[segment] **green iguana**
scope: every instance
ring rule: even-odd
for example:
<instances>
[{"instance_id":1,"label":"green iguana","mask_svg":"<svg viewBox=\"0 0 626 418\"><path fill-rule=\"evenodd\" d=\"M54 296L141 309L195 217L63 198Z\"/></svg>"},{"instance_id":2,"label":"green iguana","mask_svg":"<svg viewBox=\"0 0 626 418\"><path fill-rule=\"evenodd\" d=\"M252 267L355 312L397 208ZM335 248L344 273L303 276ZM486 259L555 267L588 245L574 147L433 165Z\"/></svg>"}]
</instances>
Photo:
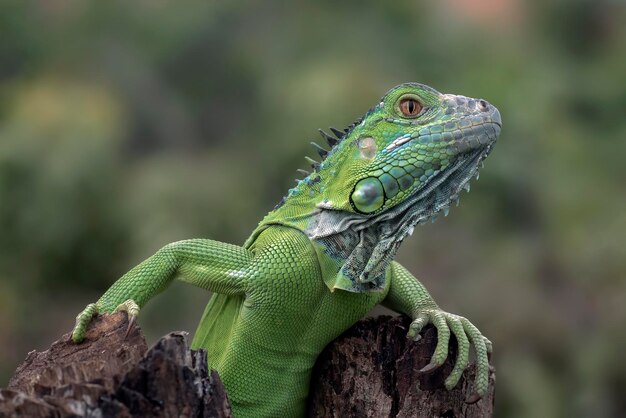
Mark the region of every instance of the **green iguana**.
<instances>
[{"instance_id":1,"label":"green iguana","mask_svg":"<svg viewBox=\"0 0 626 418\"><path fill-rule=\"evenodd\" d=\"M500 134L501 120L498 110L484 100L442 93L420 83L406 83L391 89L372 109L342 132L332 128L333 136L319 130L332 149L317 148L322 162L312 161L313 172L307 174L260 223L242 247L205 239L193 239L171 243L121 277L96 303L89 304L77 317L72 340L80 342L93 315L125 310L133 321L142 306L177 278L215 293L205 309L191 346L208 350L209 366L216 369L224 382L236 417L303 416L313 364L324 347L380 303L413 319L407 336L418 340L421 328L432 322L438 331L438 343L431 361L422 371L430 371L445 362L451 332L458 342L458 358L445 384L448 389L455 387L468 363L470 344L475 348L477 364L474 401L486 394L488 387L488 356L492 345L468 319L441 310L420 282L393 259L401 243L418 224L433 220L441 210L447 215L449 205L458 200L461 189L467 189Z\"/></svg>"}]
</instances>

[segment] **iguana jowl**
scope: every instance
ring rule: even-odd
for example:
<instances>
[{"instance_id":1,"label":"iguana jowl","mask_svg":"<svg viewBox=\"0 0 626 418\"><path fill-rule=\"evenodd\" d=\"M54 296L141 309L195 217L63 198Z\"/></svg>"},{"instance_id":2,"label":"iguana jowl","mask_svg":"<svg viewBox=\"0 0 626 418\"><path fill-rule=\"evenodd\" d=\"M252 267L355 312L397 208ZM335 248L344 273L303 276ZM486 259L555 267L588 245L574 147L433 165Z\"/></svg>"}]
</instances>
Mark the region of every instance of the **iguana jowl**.
<instances>
[{"instance_id":1,"label":"iguana jowl","mask_svg":"<svg viewBox=\"0 0 626 418\"><path fill-rule=\"evenodd\" d=\"M438 330L438 344L427 371L445 362L451 332L455 335L459 346L457 362L445 383L448 388L455 387L467 365L471 343L477 356L476 396L483 396L488 388L488 358L492 345L467 319L441 310L419 281L397 262L392 261L401 242L419 224L430 220L457 200L491 150L500 132L501 120L498 110L486 101L438 92L428 86L407 82L392 89L360 119L344 131L333 130L335 137L322 132L332 149L319 151L323 162L313 162L313 168L262 221L242 247L204 239L192 239L169 244L121 277L101 298L78 315L72 339L80 343L93 314L125 309L134 320L140 308L176 278L216 293L207 305L191 346L207 348L210 366L217 369L226 386L236 417L303 416L311 372L317 356L326 345L380 303L414 319L407 334L415 339L424 325L432 322Z\"/></svg>"}]
</instances>

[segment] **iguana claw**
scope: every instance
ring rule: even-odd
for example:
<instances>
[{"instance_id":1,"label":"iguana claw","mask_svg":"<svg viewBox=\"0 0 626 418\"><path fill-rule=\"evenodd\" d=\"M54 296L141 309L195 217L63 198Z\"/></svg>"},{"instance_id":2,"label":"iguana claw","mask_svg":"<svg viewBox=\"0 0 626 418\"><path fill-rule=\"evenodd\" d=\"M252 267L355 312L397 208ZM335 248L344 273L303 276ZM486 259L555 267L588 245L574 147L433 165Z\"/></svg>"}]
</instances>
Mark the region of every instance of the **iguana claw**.
<instances>
[{"instance_id":1,"label":"iguana claw","mask_svg":"<svg viewBox=\"0 0 626 418\"><path fill-rule=\"evenodd\" d=\"M469 354L470 342L476 352L476 368L475 391L465 402L470 403L476 402L486 394L488 389L489 357L492 350L492 344L470 321L465 318L436 309L430 309L420 312L411 324L407 336L418 341L419 333L426 324L431 323L436 327L438 342L430 363L421 369L420 373L428 373L442 365L448 356L448 346L451 333L455 336L458 343L458 352L455 364L452 371L445 381L445 386L449 391L456 386L469 363Z\"/></svg>"},{"instance_id":2,"label":"iguana claw","mask_svg":"<svg viewBox=\"0 0 626 418\"><path fill-rule=\"evenodd\" d=\"M99 302L89 304L76 318L76 323L71 335L71 338L74 343L79 343L83 341L86 331L91 320L96 315L102 313L112 313L120 311L126 311L128 315L129 321L128 327L125 336L127 338L138 315L140 310L139 306L133 299L129 299L120 304L113 310L107 309L102 307Z\"/></svg>"},{"instance_id":3,"label":"iguana claw","mask_svg":"<svg viewBox=\"0 0 626 418\"><path fill-rule=\"evenodd\" d=\"M136 316L129 316L128 326L124 336L124 340L126 340L128 337L132 328L132 327L136 320Z\"/></svg>"},{"instance_id":4,"label":"iguana claw","mask_svg":"<svg viewBox=\"0 0 626 418\"><path fill-rule=\"evenodd\" d=\"M476 392L473 392L465 401L466 404L473 404L479 401L479 400L483 397Z\"/></svg>"},{"instance_id":5,"label":"iguana claw","mask_svg":"<svg viewBox=\"0 0 626 418\"><path fill-rule=\"evenodd\" d=\"M430 363L418 371L421 373L427 373L440 367L440 365L432 362Z\"/></svg>"},{"instance_id":6,"label":"iguana claw","mask_svg":"<svg viewBox=\"0 0 626 418\"><path fill-rule=\"evenodd\" d=\"M128 326L125 334L124 339L126 339L130 333L132 327L135 322L140 310L139 306L133 299L129 299L117 306L114 312L118 312L123 311L127 312L128 316Z\"/></svg>"}]
</instances>

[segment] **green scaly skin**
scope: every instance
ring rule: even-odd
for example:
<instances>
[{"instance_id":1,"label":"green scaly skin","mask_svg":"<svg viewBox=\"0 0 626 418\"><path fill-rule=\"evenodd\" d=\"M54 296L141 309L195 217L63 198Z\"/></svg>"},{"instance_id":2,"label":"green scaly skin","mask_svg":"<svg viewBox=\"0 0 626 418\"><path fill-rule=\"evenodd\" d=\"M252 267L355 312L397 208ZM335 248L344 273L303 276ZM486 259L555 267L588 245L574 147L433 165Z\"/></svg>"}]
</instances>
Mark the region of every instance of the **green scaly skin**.
<instances>
[{"instance_id":1,"label":"green scaly skin","mask_svg":"<svg viewBox=\"0 0 626 418\"><path fill-rule=\"evenodd\" d=\"M451 332L457 338L459 351L454 368L445 383L448 390L456 385L467 366L470 346L476 351L477 371L473 401L486 394L488 387L488 356L492 345L467 319L442 311L414 275L392 260L402 240L413 232L413 226L433 219L441 211L446 212L475 175L499 135L501 122L497 109L483 100L443 94L418 83L406 83L391 90L360 119L343 132L335 130L335 137L322 133L332 147L330 151L319 150L324 161L312 164L314 169L264 219L242 247L198 238L169 244L121 277L101 298L78 315L73 334L75 343L83 340L88 323L95 314L126 310L133 320L145 304L177 278L215 293L207 306L191 346L207 349L210 366L218 371L226 387L236 417L303 416L313 364L324 347L379 303L414 319L407 335L418 340L421 328L430 322L438 329L438 343L430 364L421 371L429 371L445 362ZM405 103L414 103L407 115Z\"/></svg>"}]
</instances>

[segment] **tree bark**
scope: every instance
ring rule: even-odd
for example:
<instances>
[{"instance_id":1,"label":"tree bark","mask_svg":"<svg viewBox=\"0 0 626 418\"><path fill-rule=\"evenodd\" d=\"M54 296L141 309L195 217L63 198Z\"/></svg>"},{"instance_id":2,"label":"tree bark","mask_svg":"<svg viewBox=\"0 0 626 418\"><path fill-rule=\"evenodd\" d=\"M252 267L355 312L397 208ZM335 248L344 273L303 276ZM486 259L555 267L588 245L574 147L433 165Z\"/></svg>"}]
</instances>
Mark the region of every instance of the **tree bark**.
<instances>
[{"instance_id":1,"label":"tree bark","mask_svg":"<svg viewBox=\"0 0 626 418\"><path fill-rule=\"evenodd\" d=\"M19 417L166 417L232 417L224 387L215 371L208 372L205 350L192 351L188 348L185 332L173 332L161 338L149 351L140 329L134 323L125 339L127 326L126 313L96 317L88 329L85 341L80 344L71 343L69 334L65 335L44 352L30 352L23 364L18 367L6 390L0 390L0 416Z\"/></svg>"},{"instance_id":2,"label":"tree bark","mask_svg":"<svg viewBox=\"0 0 626 418\"><path fill-rule=\"evenodd\" d=\"M184 332L173 332L162 338L149 351L140 329L134 324L126 337L127 320L124 313L96 317L88 329L85 343L73 344L68 333L43 352L30 352L9 383L8 389L0 389L0 417L126 417L137 416L160 417L232 417L224 387L215 371L208 371L205 350L189 350ZM490 390L486 398L472 405L464 402L472 394L474 371L473 366L466 372L457 388L447 392L443 387L443 381L452 368L451 359L433 373L421 374L417 371L428 363L436 345L436 331L431 327L426 328L420 341L414 344L405 338L409 323L408 318L379 317L360 321L325 349L316 363L312 378L308 417L488 417L492 415L494 396L494 373L490 373ZM455 358L455 342L451 341L450 358Z\"/></svg>"},{"instance_id":3,"label":"tree bark","mask_svg":"<svg viewBox=\"0 0 626 418\"><path fill-rule=\"evenodd\" d=\"M473 394L474 364L465 372L456 388L450 391L446 390L443 383L453 367L456 356L456 339L451 339L448 359L441 367L429 373L419 373L420 369L429 363L437 343L436 329L431 325L425 328L419 341L414 343L405 337L411 320L406 317L381 316L360 321L327 347L319 357L315 366L309 403L309 417L444 417L448 418L465 417L491 417L493 412L495 389L495 372L491 367L489 392L484 398L473 404L465 402Z\"/></svg>"}]
</instances>

